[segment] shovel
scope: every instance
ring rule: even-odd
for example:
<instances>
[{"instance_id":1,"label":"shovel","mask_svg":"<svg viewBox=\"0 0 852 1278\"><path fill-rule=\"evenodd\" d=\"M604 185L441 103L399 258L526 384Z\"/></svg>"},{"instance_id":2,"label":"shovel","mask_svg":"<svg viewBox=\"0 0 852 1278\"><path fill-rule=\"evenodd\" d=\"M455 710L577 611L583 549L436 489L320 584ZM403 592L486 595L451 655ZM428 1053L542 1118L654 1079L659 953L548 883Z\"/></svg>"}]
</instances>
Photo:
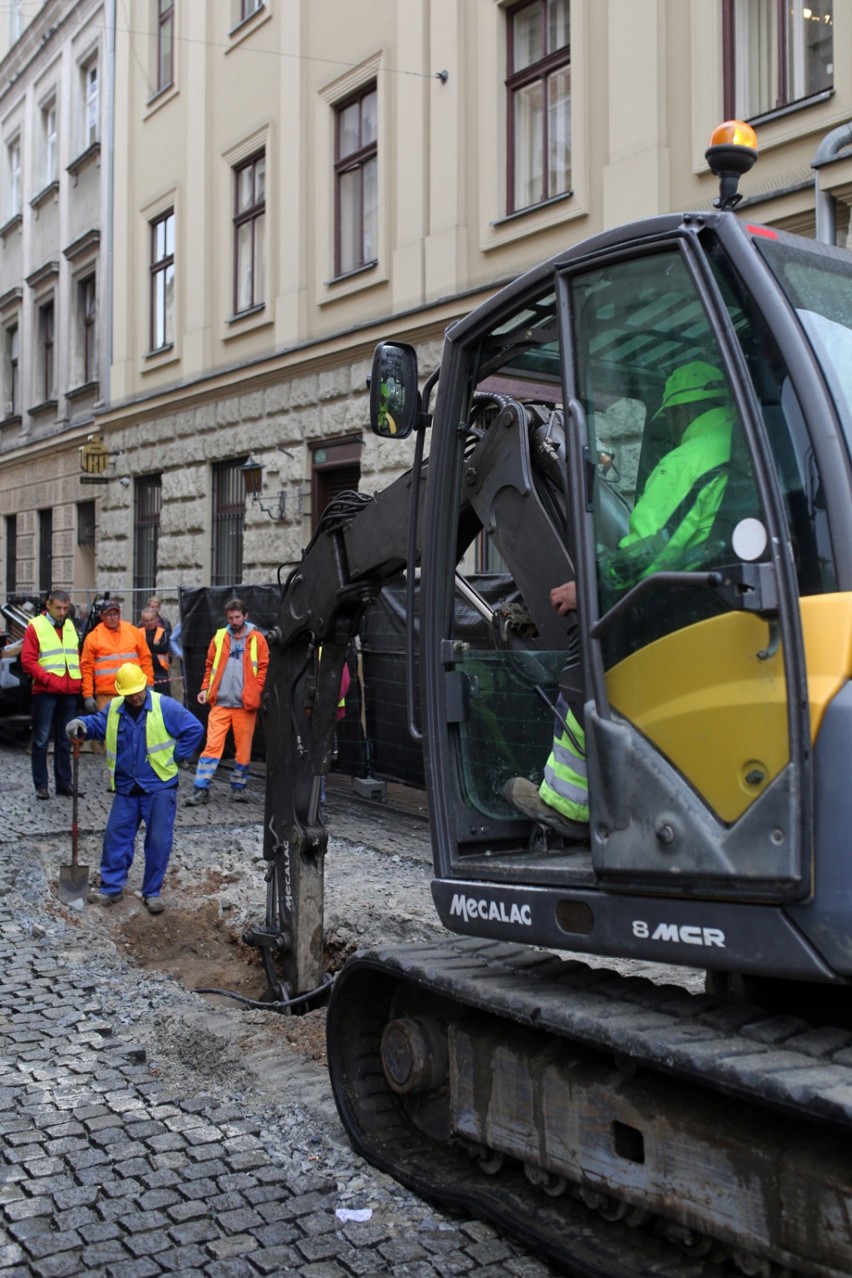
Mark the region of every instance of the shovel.
<instances>
[{"instance_id":1,"label":"shovel","mask_svg":"<svg viewBox=\"0 0 852 1278\"><path fill-rule=\"evenodd\" d=\"M73 761L72 786L72 842L71 863L59 866L58 895L63 902L68 903L85 898L88 889L89 869L88 865L78 865L78 794L79 760L81 741L76 737L71 741Z\"/></svg>"}]
</instances>

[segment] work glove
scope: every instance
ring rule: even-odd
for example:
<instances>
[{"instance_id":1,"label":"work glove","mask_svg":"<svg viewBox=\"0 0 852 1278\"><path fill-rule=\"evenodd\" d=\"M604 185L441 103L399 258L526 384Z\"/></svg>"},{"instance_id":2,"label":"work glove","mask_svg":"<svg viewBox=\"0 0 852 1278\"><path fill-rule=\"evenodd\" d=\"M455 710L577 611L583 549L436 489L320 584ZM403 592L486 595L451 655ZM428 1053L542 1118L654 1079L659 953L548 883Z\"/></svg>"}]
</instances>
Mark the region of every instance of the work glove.
<instances>
[{"instance_id":1,"label":"work glove","mask_svg":"<svg viewBox=\"0 0 852 1278\"><path fill-rule=\"evenodd\" d=\"M86 728L84 722L79 718L73 718L67 725L65 730L68 738L72 740L78 737L86 737Z\"/></svg>"},{"instance_id":2,"label":"work glove","mask_svg":"<svg viewBox=\"0 0 852 1278\"><path fill-rule=\"evenodd\" d=\"M95 697L86 697L84 700L84 710L88 713L93 714L97 712L97 703Z\"/></svg>"}]
</instances>

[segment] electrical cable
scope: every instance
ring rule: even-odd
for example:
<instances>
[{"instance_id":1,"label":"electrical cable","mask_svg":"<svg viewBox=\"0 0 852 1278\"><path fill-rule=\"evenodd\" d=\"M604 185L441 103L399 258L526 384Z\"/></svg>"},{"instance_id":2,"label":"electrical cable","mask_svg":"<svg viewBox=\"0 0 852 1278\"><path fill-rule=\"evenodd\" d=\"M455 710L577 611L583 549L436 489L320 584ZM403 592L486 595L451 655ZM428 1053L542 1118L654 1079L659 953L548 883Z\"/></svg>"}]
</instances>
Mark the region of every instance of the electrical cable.
<instances>
[{"instance_id":1,"label":"electrical cable","mask_svg":"<svg viewBox=\"0 0 852 1278\"><path fill-rule=\"evenodd\" d=\"M253 999L240 995L235 992L211 987L195 987L192 992L199 994L211 994L229 998L249 1007L265 1010L275 1011L295 1006L318 996L331 988L337 977L333 975L321 985L313 990L288 1000L269 1001Z\"/></svg>"}]
</instances>

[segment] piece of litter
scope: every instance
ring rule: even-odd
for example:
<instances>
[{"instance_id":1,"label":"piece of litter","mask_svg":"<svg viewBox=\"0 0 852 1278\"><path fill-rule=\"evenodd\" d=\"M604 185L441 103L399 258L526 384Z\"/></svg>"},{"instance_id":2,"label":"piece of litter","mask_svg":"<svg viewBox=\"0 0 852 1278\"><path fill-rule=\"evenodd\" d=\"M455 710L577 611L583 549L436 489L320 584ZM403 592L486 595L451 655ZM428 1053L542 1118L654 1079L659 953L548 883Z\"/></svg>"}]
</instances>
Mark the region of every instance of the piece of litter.
<instances>
[{"instance_id":1,"label":"piece of litter","mask_svg":"<svg viewBox=\"0 0 852 1278\"><path fill-rule=\"evenodd\" d=\"M354 1209L350 1209L340 1207L336 1209L336 1215L338 1219L344 1222L365 1222L371 1219L372 1213L372 1208Z\"/></svg>"}]
</instances>

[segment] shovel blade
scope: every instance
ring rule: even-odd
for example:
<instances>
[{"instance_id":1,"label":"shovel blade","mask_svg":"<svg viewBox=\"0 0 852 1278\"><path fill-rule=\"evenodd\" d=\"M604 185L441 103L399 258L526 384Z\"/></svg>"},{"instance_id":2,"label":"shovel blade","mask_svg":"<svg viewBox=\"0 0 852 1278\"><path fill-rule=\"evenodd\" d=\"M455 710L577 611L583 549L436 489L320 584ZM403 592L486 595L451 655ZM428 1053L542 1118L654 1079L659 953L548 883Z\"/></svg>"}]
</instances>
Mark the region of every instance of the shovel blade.
<instances>
[{"instance_id":1,"label":"shovel blade","mask_svg":"<svg viewBox=\"0 0 852 1278\"><path fill-rule=\"evenodd\" d=\"M85 899L88 889L89 869L87 865L72 864L59 866L58 895L63 902L68 903L80 899Z\"/></svg>"}]
</instances>

